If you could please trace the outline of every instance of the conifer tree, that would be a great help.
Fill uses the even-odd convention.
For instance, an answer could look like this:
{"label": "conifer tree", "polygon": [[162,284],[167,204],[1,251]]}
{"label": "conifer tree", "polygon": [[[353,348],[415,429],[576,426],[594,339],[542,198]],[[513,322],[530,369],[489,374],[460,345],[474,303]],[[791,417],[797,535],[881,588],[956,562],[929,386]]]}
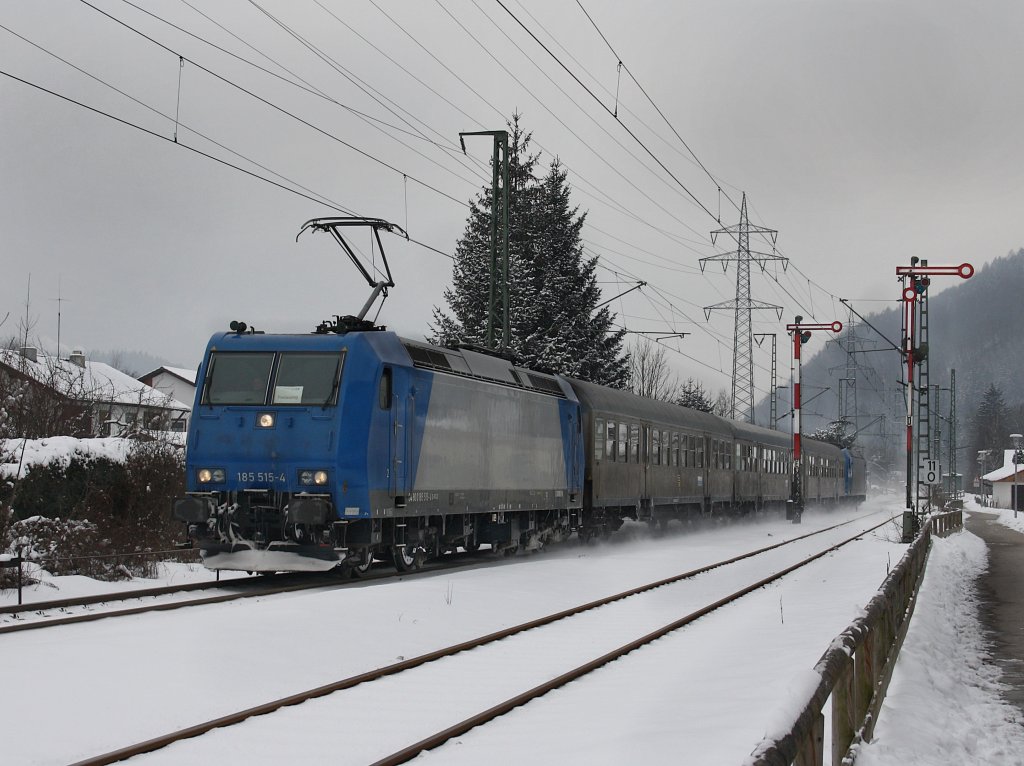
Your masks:
{"label": "conifer tree", "polygon": [[971,456],[977,456],[979,450],[992,450],[988,465],[990,470],[1001,465],[1003,450],[1010,447],[1009,432],[1009,411],[1000,388],[992,382],[983,395],[972,420],[972,429],[973,435]]}
{"label": "conifer tree", "polygon": [[[628,382],[628,358],[622,354],[623,331],[612,331],[613,316],[606,307],[596,308],[601,299],[595,276],[597,258],[585,257],[580,234],[586,215],[571,203],[567,172],[556,158],[542,179],[536,177],[537,155],[529,153],[531,134],[523,132],[516,114],[509,124],[510,207],[509,226],[510,337],[506,345],[523,366],[548,370],[602,384],[623,387]],[[489,271],[491,190],[487,187],[471,205],[465,232],[457,244],[451,289],[444,291],[450,314],[435,306],[433,341],[447,346],[461,342],[483,344],[486,333]],[[495,336],[500,344],[501,327],[495,327]]]}

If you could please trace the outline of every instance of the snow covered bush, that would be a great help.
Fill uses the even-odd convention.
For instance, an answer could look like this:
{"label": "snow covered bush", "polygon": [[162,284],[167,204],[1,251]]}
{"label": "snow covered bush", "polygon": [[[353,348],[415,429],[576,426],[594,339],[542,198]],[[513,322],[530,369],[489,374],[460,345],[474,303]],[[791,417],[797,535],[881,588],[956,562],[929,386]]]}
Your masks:
{"label": "snow covered bush", "polygon": [[[10,508],[6,525],[0,522],[0,546],[14,554],[18,545],[28,545],[36,562],[52,574],[81,574],[108,579],[132,575],[150,576],[157,560],[145,553],[170,549],[180,534],[180,525],[170,517],[171,498],[183,492],[184,466],[182,451],[175,444],[158,441],[94,440],[70,440],[66,451],[50,451],[47,460],[29,465],[20,479],[7,480],[0,489],[0,506]],[[82,444],[103,441],[121,441],[123,449],[109,449],[103,454],[91,454]]]}
{"label": "snow covered bush", "polygon": [[6,531],[4,548],[8,553],[16,554],[20,551],[26,562],[33,564],[55,575],[80,574],[99,576],[106,574],[102,560],[94,558],[95,552],[103,548],[103,542],[95,524],[87,521],[66,520],[36,516],[12,522]]}

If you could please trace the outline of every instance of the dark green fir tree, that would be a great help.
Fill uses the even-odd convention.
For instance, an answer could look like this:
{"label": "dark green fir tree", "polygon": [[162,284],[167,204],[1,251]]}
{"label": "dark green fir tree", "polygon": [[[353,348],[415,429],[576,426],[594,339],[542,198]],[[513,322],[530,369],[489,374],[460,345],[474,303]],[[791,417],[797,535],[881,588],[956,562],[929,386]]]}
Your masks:
{"label": "dark green fir tree", "polygon": [[[509,124],[510,207],[509,224],[510,337],[506,345],[523,366],[542,369],[614,387],[623,387],[628,381],[628,359],[622,351],[623,332],[612,330],[613,316],[606,307],[597,308],[602,298],[596,283],[596,258],[585,257],[580,234],[586,215],[571,203],[567,172],[556,159],[542,178],[537,177],[537,155],[529,152],[531,135],[522,131],[517,114]],[[461,342],[483,345],[486,336],[492,193],[488,187],[472,202],[464,236],[457,242],[451,288],[444,292],[450,313],[435,307],[433,342],[450,346]],[[502,341],[500,323],[494,330],[499,346]]]}

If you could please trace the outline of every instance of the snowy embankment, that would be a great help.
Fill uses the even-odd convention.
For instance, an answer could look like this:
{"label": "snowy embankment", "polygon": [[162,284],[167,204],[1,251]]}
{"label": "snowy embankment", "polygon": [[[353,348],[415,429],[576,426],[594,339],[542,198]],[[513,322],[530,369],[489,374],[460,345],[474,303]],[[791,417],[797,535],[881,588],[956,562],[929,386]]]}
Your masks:
{"label": "snowy embankment", "polygon": [[980,619],[975,583],[987,567],[987,547],[979,537],[965,531],[944,539],[935,538],[919,600],[878,721],[873,742],[863,746],[857,766],[889,766],[955,764],[959,766],[1021,766],[1024,762],[1024,715],[1001,698],[1000,670],[989,661],[988,644]]}

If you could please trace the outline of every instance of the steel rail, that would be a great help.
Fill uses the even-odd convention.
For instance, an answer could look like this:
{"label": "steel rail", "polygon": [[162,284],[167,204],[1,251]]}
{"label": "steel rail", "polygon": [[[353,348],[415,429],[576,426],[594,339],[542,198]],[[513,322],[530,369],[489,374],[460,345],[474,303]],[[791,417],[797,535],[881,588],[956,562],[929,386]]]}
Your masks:
{"label": "steel rail", "polygon": [[480,725],[487,723],[549,692],[559,688],[623,656],[689,624],[706,615],[743,597],[803,567],[889,523],[891,519],[860,533],[706,606],[555,678],[507,700],[375,762],[370,766],[397,766],[416,758],[421,752],[435,748],[453,738],[461,735]]}
{"label": "steel rail", "polygon": [[[160,749],[176,742],[202,735],[214,729],[234,725],[256,716],[272,713],[282,708],[298,704],[402,672],[580,614],[611,603],[711,571],[853,523],[862,519],[853,519],[841,523],[644,585],[453,645],[220,717],[77,762],[70,766],[106,766],[131,757]],[[893,521],[893,517],[867,529],[859,531],[856,535],[772,576],[685,617],[616,651],[541,686],[394,754],[389,759],[402,756],[401,760],[383,760],[378,763],[403,763],[424,749],[429,749],[546,692],[549,684],[557,682],[556,688],[636,648],[680,627],[837,549]]]}
{"label": "steel rail", "polygon": [[[364,575],[358,578],[341,580],[337,577],[325,576],[294,582],[302,574],[290,573],[276,575],[290,584],[267,587],[245,587],[254,580],[239,580],[235,587],[245,588],[240,591],[194,599],[166,602],[135,607],[52,618],[45,618],[22,622],[0,625],[0,634],[26,631],[101,620],[107,618],[137,615],[151,612],[168,611],[186,607],[207,605],[242,599],[321,588],[335,588],[354,587],[360,584],[399,577],[426,575],[480,563],[480,557],[474,554],[460,554],[457,558],[429,564],[418,570],[401,572],[389,571]],[[77,601],[71,600],[67,606],[87,605],[109,601],[123,601],[148,596],[165,595],[197,589],[189,586],[196,584],[187,584],[179,589],[174,587],[149,589],[154,592],[133,591],[108,598],[97,596]],[[34,605],[29,605],[20,611],[42,611],[44,604],[52,604],[56,602],[40,602]],[[208,587],[231,588],[234,581],[228,580]]]}
{"label": "steel rail", "polygon": [[[295,585],[266,587],[250,590],[251,580],[243,580],[206,583],[190,583],[179,586],[168,586],[77,598],[47,601],[31,604],[0,607],[0,615],[42,611],[137,599],[197,590],[238,587],[246,589],[240,592],[176,602],[171,602],[137,607],[0,625],[0,634],[95,621],[111,617],[128,616],[159,611],[168,611],[189,606],[199,606],[258,596],[264,596],[315,588],[353,586],[358,582],[367,582],[406,575],[423,574],[470,564],[480,560],[474,557],[473,561],[448,560],[441,564],[433,563],[413,572],[406,572],[366,575],[355,581],[341,581],[328,577],[313,581],[305,580]],[[752,555],[851,523],[856,520],[851,520],[747,554]],[[289,581],[301,576],[293,572],[271,576]],[[718,565],[734,563],[731,559]],[[694,572],[679,577],[693,576]]]}
{"label": "steel rail", "polygon": [[120,601],[201,590],[239,586],[252,580],[237,578],[232,580],[185,583],[178,585],[159,586],[125,591],[35,602],[19,605],[0,606],[0,614],[19,614],[27,612],[36,612]]}

